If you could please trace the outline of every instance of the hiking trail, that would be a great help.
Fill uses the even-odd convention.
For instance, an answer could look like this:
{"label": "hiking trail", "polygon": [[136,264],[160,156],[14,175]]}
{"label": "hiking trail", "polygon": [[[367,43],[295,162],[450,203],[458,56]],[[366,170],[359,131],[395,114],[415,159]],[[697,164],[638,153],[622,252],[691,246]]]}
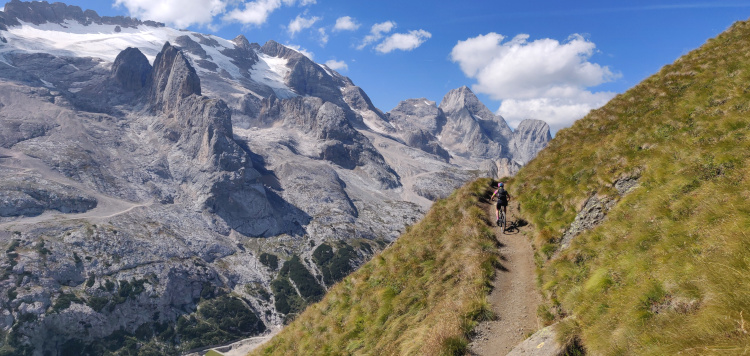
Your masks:
{"label": "hiking trail", "polygon": [[[497,319],[480,323],[475,330],[475,336],[469,346],[471,355],[505,355],[517,345],[543,326],[537,319],[537,308],[541,303],[542,299],[536,287],[536,280],[534,255],[530,241],[524,233],[525,224],[511,228],[511,224],[517,225],[521,221],[515,204],[511,202],[508,207],[508,223],[509,229],[502,234],[499,227],[492,225],[496,238],[500,244],[501,264],[492,283],[493,289],[488,299]],[[495,213],[494,204],[484,204],[483,206],[491,220],[495,222]]]}

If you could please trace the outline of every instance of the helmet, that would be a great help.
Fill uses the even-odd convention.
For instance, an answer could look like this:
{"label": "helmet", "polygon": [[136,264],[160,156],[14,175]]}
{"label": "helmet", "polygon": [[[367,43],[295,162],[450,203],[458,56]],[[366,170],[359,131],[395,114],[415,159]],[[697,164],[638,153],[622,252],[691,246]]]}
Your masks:
{"label": "helmet", "polygon": [[499,184],[498,182],[498,187],[503,187],[504,185],[501,181]]}

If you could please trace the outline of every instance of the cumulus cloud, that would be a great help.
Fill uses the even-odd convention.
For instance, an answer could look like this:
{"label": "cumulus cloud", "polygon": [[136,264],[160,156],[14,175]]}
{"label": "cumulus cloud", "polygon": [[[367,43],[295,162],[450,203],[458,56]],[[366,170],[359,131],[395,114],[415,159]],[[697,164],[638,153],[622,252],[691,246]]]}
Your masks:
{"label": "cumulus cloud", "polygon": [[514,128],[525,118],[531,118],[542,119],[548,123],[553,133],[563,128],[570,126],[574,121],[583,117],[591,110],[602,106],[617,94],[610,92],[602,92],[592,93],[581,89],[576,97],[565,98],[545,97],[533,99],[509,99],[503,100],[498,110],[498,114],[502,115],[507,120],[509,125]]}
{"label": "cumulus cloud", "polygon": [[291,6],[297,4],[304,6],[315,4],[317,0],[254,0],[250,1],[244,0],[115,0],[113,5],[117,7],[124,6],[128,11],[130,16],[137,17],[143,20],[154,20],[168,23],[179,28],[183,28],[193,25],[205,26],[210,28],[215,26],[214,21],[219,15],[224,22],[237,22],[248,25],[261,25],[266,22],[271,13],[283,6]]}
{"label": "cumulus cloud", "polygon": [[320,18],[315,16],[308,18],[302,17],[302,15],[298,15],[296,18],[290,21],[289,25],[287,29],[291,37],[302,30],[312,27]]}
{"label": "cumulus cloud", "polygon": [[344,16],[337,19],[334,27],[334,31],[352,31],[357,30],[360,26],[352,17],[348,16]]}
{"label": "cumulus cloud", "polygon": [[192,25],[201,25],[206,26],[212,24],[214,16],[224,12],[227,6],[227,0],[116,0],[114,6],[124,6],[128,11],[130,15],[145,20],[152,20],[169,23],[179,28],[183,28]]}
{"label": "cumulus cloud", "polygon": [[409,51],[418,47],[430,38],[431,38],[431,34],[429,32],[419,29],[421,30],[414,30],[407,33],[397,33],[390,36],[377,46],[376,47],[377,52],[388,53],[394,50],[400,50]]}
{"label": "cumulus cloud", "polygon": [[[247,25],[253,25],[258,26],[264,24],[267,20],[271,13],[283,6],[291,6],[295,4],[297,0],[253,0],[255,1],[245,2],[242,7],[238,6],[227,13],[223,18],[224,21],[231,22],[238,22]],[[300,0],[300,5],[304,6],[317,3],[315,0]],[[226,2],[233,3],[237,3],[237,0],[223,0]],[[199,0],[190,0],[193,1],[201,1]],[[141,1],[148,1],[146,0],[138,0]],[[212,1],[219,1],[217,0],[209,0]]]}
{"label": "cumulus cloud", "polygon": [[615,95],[609,92],[592,93],[588,88],[619,78],[619,74],[613,72],[607,67],[589,61],[595,50],[595,44],[579,35],[572,35],[564,43],[551,39],[541,39],[529,42],[529,35],[521,34],[507,41],[505,36],[495,33],[490,33],[458,42],[451,52],[451,59],[458,64],[466,76],[477,81],[473,88],[475,92],[487,94],[494,99],[503,101],[498,112],[509,120],[511,124],[516,123],[525,118],[534,118],[548,121],[555,132],[559,128],[568,126],[594,108],[600,107]]}
{"label": "cumulus cloud", "polygon": [[326,66],[333,70],[348,70],[348,65],[343,61],[329,60],[325,62]]}
{"label": "cumulus cloud", "polygon": [[258,0],[244,3],[244,8],[237,7],[224,16],[224,21],[237,22],[248,25],[255,25],[257,26],[265,23],[269,15],[274,11],[282,6],[282,3],[286,5],[292,5],[295,0]]}
{"label": "cumulus cloud", "polygon": [[394,28],[396,27],[396,23],[391,21],[387,21],[385,22],[376,24],[371,27],[370,34],[365,37],[362,42],[357,48],[359,51],[370,44],[382,39],[385,34],[390,32]]}

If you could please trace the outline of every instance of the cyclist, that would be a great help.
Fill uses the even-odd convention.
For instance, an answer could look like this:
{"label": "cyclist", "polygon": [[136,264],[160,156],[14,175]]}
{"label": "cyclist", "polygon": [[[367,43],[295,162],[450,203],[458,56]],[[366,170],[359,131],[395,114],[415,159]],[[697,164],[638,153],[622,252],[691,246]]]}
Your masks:
{"label": "cyclist", "polygon": [[506,219],[503,229],[507,223],[507,207],[508,203],[511,198],[510,194],[504,189],[504,183],[498,183],[498,188],[492,195],[491,200],[497,196],[496,211],[496,225],[498,225],[500,218],[500,210],[502,206],[503,213]]}

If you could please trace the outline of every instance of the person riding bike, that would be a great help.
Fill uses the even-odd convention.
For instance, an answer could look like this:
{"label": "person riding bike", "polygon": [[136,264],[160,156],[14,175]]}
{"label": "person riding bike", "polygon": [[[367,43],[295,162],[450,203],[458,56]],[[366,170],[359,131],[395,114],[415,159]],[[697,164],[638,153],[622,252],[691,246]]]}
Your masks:
{"label": "person riding bike", "polygon": [[507,223],[507,209],[508,203],[511,198],[510,194],[504,189],[504,183],[498,183],[498,188],[492,195],[491,200],[497,196],[496,211],[496,221],[499,222],[500,220],[500,210],[502,206],[503,213],[506,218],[503,228]]}

